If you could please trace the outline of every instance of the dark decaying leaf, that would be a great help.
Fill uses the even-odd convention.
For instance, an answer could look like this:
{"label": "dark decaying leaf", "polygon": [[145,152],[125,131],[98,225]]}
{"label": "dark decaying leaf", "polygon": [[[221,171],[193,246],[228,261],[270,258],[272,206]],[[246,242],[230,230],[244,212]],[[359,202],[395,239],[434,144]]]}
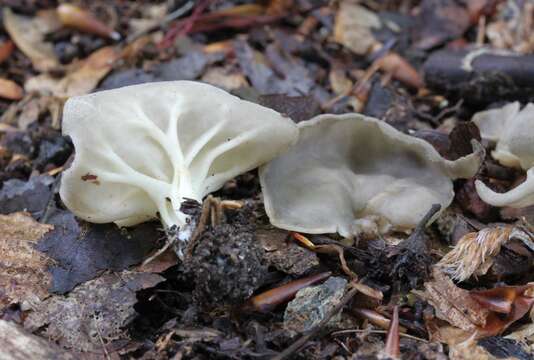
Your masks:
{"label": "dark decaying leaf", "polygon": [[380,81],[373,80],[371,88],[369,94],[368,99],[362,112],[363,114],[380,119],[384,118],[387,112],[391,107],[395,100],[396,95],[392,87],[388,86],[384,86]]}
{"label": "dark decaying leaf", "polygon": [[496,219],[496,209],[480,199],[476,191],[473,178],[465,181],[459,182],[455,195],[455,201],[462,207],[464,211],[475,216],[478,220],[486,222],[493,221]]}
{"label": "dark decaying leaf", "polygon": [[209,56],[202,52],[196,51],[191,51],[180,58],[164,63],[160,64],[155,71],[156,77],[159,80],[192,80],[200,76],[203,72],[205,68],[210,62]]}
{"label": "dark decaying leaf", "polygon": [[312,268],[319,265],[319,260],[316,254],[312,251],[306,249],[296,244],[286,231],[275,229],[270,230],[257,230],[256,236],[264,251],[264,257],[269,264],[279,270],[292,275],[302,275]]}
{"label": "dark decaying leaf", "polygon": [[[300,96],[309,94],[314,84],[307,69],[302,64],[300,59],[297,60],[289,58],[288,54],[282,54],[281,50],[277,48],[273,45],[269,46],[266,53],[270,61],[276,63],[276,72],[266,64],[266,60],[260,61],[258,58],[259,54],[254,52],[251,46],[245,41],[235,41],[234,46],[237,59],[244,73],[248,78],[255,89],[261,94],[285,94],[291,96]],[[284,77],[277,75],[277,73],[281,73]]]}
{"label": "dark decaying leaf", "polygon": [[100,85],[99,90],[104,90],[143,83],[159,81],[186,80],[193,80],[202,75],[207,66],[220,59],[219,54],[208,54],[198,51],[192,51],[179,58],[157,64],[148,70],[133,68],[115,72],[106,78]]}
{"label": "dark decaying leaf", "polygon": [[477,126],[472,122],[459,122],[453,129],[449,135],[450,140],[449,153],[448,159],[455,160],[461,157],[469,154],[473,152],[473,147],[471,141],[476,140],[480,142],[481,140],[480,132]]}
{"label": "dark decaying leaf", "polygon": [[514,340],[498,336],[494,336],[479,340],[478,345],[483,347],[487,352],[500,359],[512,357],[519,360],[528,360],[532,359],[532,354],[525,351],[522,347],[520,343]]}
{"label": "dark decaying leaf", "polygon": [[141,262],[150,252],[161,237],[161,233],[157,229],[157,225],[153,223],[145,223],[134,228],[120,229],[115,224],[90,224],[77,220],[72,213],[58,210],[49,217],[48,222],[54,226],[54,230],[47,234],[37,245],[37,249],[56,261],[50,269],[53,277],[51,292],[64,293],[72,289],[78,284],[94,278],[100,273],[106,270],[120,271],[130,266]]}
{"label": "dark decaying leaf", "polygon": [[288,96],[281,94],[273,94],[269,95],[261,95],[259,99],[259,103],[276,111],[286,115],[296,122],[298,122],[310,119],[320,113],[320,105],[312,96]]}
{"label": "dark decaying leaf", "polygon": [[52,195],[51,186],[54,180],[52,177],[44,175],[32,177],[27,181],[16,179],[11,179],[4,182],[3,186],[0,190],[0,214],[7,214],[19,211],[25,211],[30,213],[34,216],[40,216],[45,209]]}
{"label": "dark decaying leaf", "polygon": [[133,306],[137,301],[136,292],[143,289],[153,287],[165,279],[157,274],[129,272],[125,272],[106,274],[96,279],[87,282],[73,290],[67,297],[56,295],[49,298],[37,306],[29,315],[24,324],[28,330],[41,332],[47,338],[57,342],[64,347],[80,351],[103,352],[103,345],[118,339],[125,338],[124,327],[132,321],[136,314]]}
{"label": "dark decaying leaf", "polygon": [[457,1],[453,0],[423,0],[421,7],[421,11],[417,19],[418,25],[414,27],[415,33],[415,47],[426,50],[442,44],[449,40],[453,40],[461,36],[467,30],[470,25],[470,19],[466,8],[459,6]]}
{"label": "dark decaying leaf", "polygon": [[155,76],[151,73],[144,71],[146,70],[135,68],[114,72],[105,79],[100,85],[99,90],[107,90],[121,87],[156,81]]}
{"label": "dark decaying leaf", "polygon": [[40,168],[44,169],[47,165],[52,166],[61,166],[67,161],[73,150],[72,145],[68,139],[62,136],[58,136],[52,139],[45,139],[39,143],[38,157],[35,160],[35,164]]}

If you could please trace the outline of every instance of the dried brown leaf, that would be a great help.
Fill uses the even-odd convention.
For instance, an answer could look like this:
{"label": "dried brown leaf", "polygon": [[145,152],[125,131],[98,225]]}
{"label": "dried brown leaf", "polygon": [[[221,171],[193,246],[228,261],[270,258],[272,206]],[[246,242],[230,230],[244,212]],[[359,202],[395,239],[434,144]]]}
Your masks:
{"label": "dried brown leaf", "polygon": [[18,100],[22,99],[23,95],[24,95],[23,90],[17,83],[8,79],[0,78],[0,98],[2,98],[12,100]]}
{"label": "dried brown leaf", "polygon": [[372,33],[372,29],[381,28],[381,22],[377,15],[362,6],[346,0],[341,3],[341,4],[336,16],[334,30],[334,40],[351,50],[358,55],[366,55],[377,43]]}
{"label": "dried brown leaf", "polygon": [[532,292],[534,288],[534,282],[523,286],[507,286],[490,289],[489,290],[475,291],[470,292],[471,297],[477,301],[481,306],[492,311],[489,315],[485,326],[478,331],[480,336],[492,336],[500,334],[510,325],[524,316],[532,307],[534,303],[534,297],[532,297]]}
{"label": "dried brown leaf", "polygon": [[48,92],[60,97],[68,97],[82,95],[86,94],[92,91],[98,84],[109,72],[120,55],[118,50],[113,47],[109,46],[100,49],[91,54],[88,58],[72,66],[67,75],[61,79],[57,79],[48,74],[42,74],[29,79],[24,86],[27,91],[34,91],[44,93]]}
{"label": "dried brown leaf", "polygon": [[532,308],[534,301],[532,294],[534,283],[521,286],[508,286],[479,291],[469,291],[456,287],[449,278],[438,270],[434,269],[434,280],[425,284],[426,291],[420,295],[431,303],[436,310],[436,317],[446,321],[457,328],[431,326],[431,337],[436,340],[452,344],[456,344],[472,337],[476,339],[498,335],[513,323],[521,318]]}
{"label": "dried brown leaf", "polygon": [[33,247],[44,234],[51,230],[54,226],[37,223],[28,213],[18,212],[8,215],[0,215],[0,266],[0,309],[11,303],[27,301],[31,303],[41,300],[48,296],[48,288],[51,282],[51,276],[47,271],[48,259]]}
{"label": "dried brown leaf", "polygon": [[228,91],[235,90],[249,86],[248,82],[244,75],[235,71],[231,71],[224,67],[214,66],[216,67],[210,67],[203,75],[201,79],[202,81],[210,84],[224,89]]}
{"label": "dried brown leaf", "polygon": [[34,331],[44,328],[43,335],[65,347],[81,351],[87,351],[102,352],[102,342],[107,342],[127,337],[122,329],[135,318],[136,312],[133,306],[137,301],[136,292],[156,285],[165,279],[156,274],[129,272],[125,271],[121,273],[105,274],[98,278],[87,282],[74,289],[67,297],[59,296],[53,296],[42,302],[28,316],[24,324],[27,329]]}
{"label": "dried brown leaf", "polygon": [[436,310],[436,316],[463,330],[470,331],[474,331],[478,327],[484,327],[489,314],[489,310],[482,308],[479,303],[470,296],[469,291],[459,288],[444,274],[436,269],[433,272],[433,280],[424,284],[425,290],[423,297],[433,305]]}
{"label": "dried brown leaf", "polygon": [[30,58],[35,69],[42,71],[46,71],[55,68],[59,66],[59,61],[54,51],[52,44],[44,41],[45,34],[56,29],[60,26],[59,22],[54,12],[46,11],[40,12],[33,18],[17,15],[12,12],[10,8],[5,7],[3,13],[3,22],[6,30],[16,45],[24,54]]}

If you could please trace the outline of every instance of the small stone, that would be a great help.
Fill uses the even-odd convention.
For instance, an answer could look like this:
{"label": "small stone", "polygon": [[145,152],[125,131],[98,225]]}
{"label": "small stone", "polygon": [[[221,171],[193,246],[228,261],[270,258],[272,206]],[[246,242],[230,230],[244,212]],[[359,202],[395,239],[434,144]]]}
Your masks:
{"label": "small stone", "polygon": [[[284,316],[284,329],[292,336],[308,331],[322,321],[335,306],[337,305],[344,294],[347,283],[345,279],[338,277],[331,277],[321,285],[302,289],[296,295],[295,299],[288,304]],[[341,321],[341,312],[328,321],[327,327],[336,327]]]}

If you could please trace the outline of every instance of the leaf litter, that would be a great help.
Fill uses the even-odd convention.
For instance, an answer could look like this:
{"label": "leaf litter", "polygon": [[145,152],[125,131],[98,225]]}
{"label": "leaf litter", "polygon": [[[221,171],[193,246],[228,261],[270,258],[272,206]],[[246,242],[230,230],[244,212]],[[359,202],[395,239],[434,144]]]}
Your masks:
{"label": "leaf litter", "polygon": [[[338,2],[295,0],[246,1],[104,2],[7,2],[3,8],[0,44],[0,242],[9,258],[2,257],[0,321],[14,321],[32,331],[9,328],[56,357],[139,358],[355,358],[373,356],[432,359],[529,358],[533,350],[531,269],[534,260],[528,170],[532,88],[532,4],[528,1],[504,0],[374,2],[345,0]],[[307,211],[319,212],[307,229],[288,226],[268,212],[272,194],[284,193],[286,181],[268,192],[256,170],[232,172],[213,195],[185,199],[170,208],[187,214],[187,225],[174,228],[159,224],[164,208],[149,212],[154,221],[122,229],[113,224],[93,224],[76,218],[58,192],[69,169],[83,151],[61,134],[63,106],[68,97],[131,85],[170,80],[194,80],[208,83],[279,113],[304,128],[315,115],[360,112],[377,119],[376,123],[423,147],[432,160],[411,159],[418,166],[434,168],[471,156],[473,139],[483,144],[487,156],[477,147],[478,160],[463,180],[446,177],[447,196],[423,200],[418,186],[429,186],[437,177],[411,177],[399,170],[398,157],[379,162],[365,144],[373,134],[353,136],[349,148],[369,161],[341,166],[330,161],[342,141],[320,130],[305,158],[321,159],[325,172],[308,180],[313,169],[301,162],[290,165],[294,189],[281,199],[290,205],[307,204],[291,214],[303,222]],[[413,179],[401,193],[385,199],[378,212],[376,206],[356,206],[347,199],[364,192],[360,185],[349,189],[338,175],[341,167],[350,173]],[[87,186],[103,186],[97,165],[80,174],[79,197]],[[329,207],[336,191],[320,192],[310,181],[321,183],[330,175],[340,201]],[[320,222],[340,224],[351,231],[315,230]],[[146,156],[143,145],[126,136],[129,151]],[[343,293],[330,291],[335,279],[348,283]],[[96,213],[111,200],[102,196],[94,206]],[[218,171],[230,165],[223,157],[214,162]],[[91,121],[83,131],[106,131]],[[0,347],[12,346],[11,337],[0,337]],[[390,146],[382,138],[375,147],[382,152]],[[205,111],[213,108],[213,98],[205,98]],[[442,204],[439,212],[427,212],[435,202]],[[90,142],[93,151],[104,151],[100,143]],[[341,223],[335,214],[342,209],[345,217]],[[411,221],[400,221],[396,214],[405,214]],[[158,121],[158,114],[149,113],[150,120]],[[288,229],[315,233],[290,233]]]}

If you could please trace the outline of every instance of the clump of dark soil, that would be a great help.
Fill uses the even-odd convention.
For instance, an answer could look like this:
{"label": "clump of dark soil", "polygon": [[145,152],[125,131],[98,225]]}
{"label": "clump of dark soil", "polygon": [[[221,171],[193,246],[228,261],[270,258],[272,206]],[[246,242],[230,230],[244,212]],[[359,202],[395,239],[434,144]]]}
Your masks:
{"label": "clump of dark soil", "polygon": [[262,255],[263,250],[255,237],[255,227],[251,213],[251,207],[228,215],[228,220],[220,225],[208,226],[196,243],[191,255],[186,261],[186,270],[194,274],[195,288],[193,294],[194,299],[203,306],[209,308],[222,305],[239,304],[243,302],[257,289],[264,284],[267,273],[267,267]]}

